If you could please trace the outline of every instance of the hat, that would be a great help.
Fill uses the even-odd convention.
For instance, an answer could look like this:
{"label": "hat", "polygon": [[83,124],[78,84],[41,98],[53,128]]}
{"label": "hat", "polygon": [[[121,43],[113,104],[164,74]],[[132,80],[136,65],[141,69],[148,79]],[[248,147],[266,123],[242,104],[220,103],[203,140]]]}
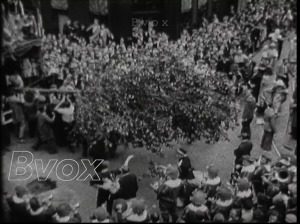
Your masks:
{"label": "hat", "polygon": [[128,208],[128,206],[125,200],[123,199],[119,199],[115,200],[113,204],[114,204],[113,207],[114,211],[117,212],[119,206],[121,206],[121,209],[122,213],[126,211]]}
{"label": "hat", "polygon": [[110,162],[106,160],[102,162],[100,166],[101,166],[101,169],[105,169],[108,168],[110,163],[108,163]]}
{"label": "hat", "polygon": [[28,188],[24,186],[17,186],[15,189],[16,195],[21,198],[25,195],[27,194],[28,190]]}
{"label": "hat", "polygon": [[50,89],[57,89],[57,86],[54,84],[53,83],[50,87]]}
{"label": "hat", "polygon": [[170,177],[172,179],[177,179],[179,175],[179,173],[177,167],[170,165],[168,165],[166,169],[166,176]]}
{"label": "hat", "polygon": [[219,200],[224,201],[232,199],[232,193],[230,189],[226,187],[222,186],[224,187],[220,187],[217,191],[216,196]]}
{"label": "hat", "polygon": [[177,153],[180,154],[186,154],[188,152],[182,148],[178,148],[180,149],[177,149]]}
{"label": "hat", "polygon": [[158,209],[154,208],[153,208],[150,213],[150,218],[153,224],[154,223],[158,223],[160,219],[160,214],[159,216],[160,213]]}
{"label": "hat", "polygon": [[214,216],[213,221],[216,223],[223,223],[225,220],[224,215],[222,213],[218,213]]}
{"label": "hat", "polygon": [[134,199],[132,202],[131,208],[132,206],[132,212],[135,214],[140,215],[145,211],[146,207],[145,202],[144,204],[144,200],[140,199]]}
{"label": "hat", "polygon": [[241,178],[237,179],[237,180],[236,184],[240,192],[241,191],[247,191],[250,187],[250,185],[247,179]]}
{"label": "hat", "polygon": [[45,96],[41,95],[38,97],[39,102],[43,102],[42,103],[46,101],[46,100]]}
{"label": "hat", "polygon": [[103,221],[109,217],[109,215],[105,208],[103,207],[98,207],[94,212],[93,214],[94,218],[95,218],[99,221]]}
{"label": "hat", "polygon": [[243,157],[242,155],[242,160],[245,161],[249,161],[247,162],[253,163],[254,161],[255,160],[248,155],[244,155]]}
{"label": "hat", "polygon": [[67,204],[63,203],[65,204],[61,204],[56,208],[56,212],[59,217],[64,217],[69,215],[72,211],[72,209],[69,204]]}
{"label": "hat", "polygon": [[281,159],[280,157],[279,162],[286,166],[295,165],[297,165],[297,160],[295,156],[294,155],[286,154],[281,154]]}
{"label": "hat", "polygon": [[275,47],[275,43],[273,41],[270,45],[270,47]]}
{"label": "hat", "polygon": [[297,216],[293,214],[287,214],[285,217],[285,222],[288,223],[297,223]]}
{"label": "hat", "polygon": [[238,54],[242,54],[243,53],[241,49],[240,48],[237,52]]}
{"label": "hat", "polygon": [[246,210],[251,210],[253,207],[253,203],[252,199],[248,198],[242,201],[242,207]]}
{"label": "hat", "polygon": [[198,191],[194,192],[191,198],[191,201],[194,205],[199,206],[202,204],[204,204],[206,200],[205,201],[206,195],[205,196],[204,192],[201,191]]}
{"label": "hat", "polygon": [[212,164],[208,166],[207,167],[208,176],[212,178],[216,178],[218,175],[219,170],[215,167],[216,166]]}

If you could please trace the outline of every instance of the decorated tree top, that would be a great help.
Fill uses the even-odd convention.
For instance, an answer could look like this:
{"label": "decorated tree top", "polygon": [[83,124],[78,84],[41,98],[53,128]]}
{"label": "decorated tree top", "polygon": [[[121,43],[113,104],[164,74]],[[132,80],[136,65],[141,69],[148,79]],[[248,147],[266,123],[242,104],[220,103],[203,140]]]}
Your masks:
{"label": "decorated tree top", "polygon": [[[116,134],[128,143],[138,142],[150,149],[155,151],[159,150],[162,144],[168,145],[172,140],[185,139],[191,141],[203,138],[210,143],[226,139],[226,131],[235,125],[238,111],[231,90],[231,86],[225,74],[213,72],[207,65],[201,65],[194,67],[194,62],[185,57],[172,57],[165,52],[155,56],[141,56],[134,59],[134,63],[123,63],[124,59],[116,60],[99,73],[94,75],[87,85],[81,97],[77,99],[75,115],[77,123],[74,131],[83,134],[92,145],[98,140],[104,138],[108,145],[111,134]],[[139,55],[145,55],[140,50]]]}

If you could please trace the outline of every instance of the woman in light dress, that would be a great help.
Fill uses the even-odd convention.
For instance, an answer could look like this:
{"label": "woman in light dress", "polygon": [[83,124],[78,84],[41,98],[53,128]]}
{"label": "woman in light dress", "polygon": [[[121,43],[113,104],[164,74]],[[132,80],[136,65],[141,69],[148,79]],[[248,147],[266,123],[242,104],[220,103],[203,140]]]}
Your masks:
{"label": "woman in light dress", "polygon": [[93,35],[89,37],[90,42],[94,42],[98,41],[100,32],[100,28],[99,21],[98,19],[94,19],[94,23],[87,28],[87,32],[88,31],[92,30]]}

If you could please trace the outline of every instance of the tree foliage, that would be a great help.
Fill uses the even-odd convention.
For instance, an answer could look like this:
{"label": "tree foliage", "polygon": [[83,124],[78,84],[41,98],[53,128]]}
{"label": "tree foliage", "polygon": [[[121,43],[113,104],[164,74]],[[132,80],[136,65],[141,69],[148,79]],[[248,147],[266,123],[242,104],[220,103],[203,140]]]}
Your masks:
{"label": "tree foliage", "polygon": [[136,143],[140,146],[144,146],[154,151],[159,151],[162,144],[167,145],[174,140],[185,139],[191,142],[203,138],[210,143],[226,139],[226,131],[235,125],[238,111],[231,90],[231,84],[228,80],[226,75],[221,73],[215,74],[207,65],[199,66],[198,70],[194,69],[193,63],[187,63],[185,58],[179,61],[177,57],[163,56],[153,57],[139,57],[125,69],[120,68],[117,61],[106,68],[101,72],[93,76],[91,81],[87,85],[82,95],[77,101],[77,105],[75,113],[77,123],[73,131],[82,133],[91,144],[102,138],[106,139],[106,144],[111,144],[111,134],[116,135],[126,143]]}

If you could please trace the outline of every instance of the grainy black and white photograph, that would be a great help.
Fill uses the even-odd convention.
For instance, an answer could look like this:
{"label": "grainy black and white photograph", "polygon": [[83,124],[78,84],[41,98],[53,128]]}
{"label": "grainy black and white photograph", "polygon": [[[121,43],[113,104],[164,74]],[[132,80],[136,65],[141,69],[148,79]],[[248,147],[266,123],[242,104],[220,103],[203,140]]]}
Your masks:
{"label": "grainy black and white photograph", "polygon": [[1,215],[1,223],[229,223],[297,223],[297,0],[1,0],[2,29],[1,44]]}

